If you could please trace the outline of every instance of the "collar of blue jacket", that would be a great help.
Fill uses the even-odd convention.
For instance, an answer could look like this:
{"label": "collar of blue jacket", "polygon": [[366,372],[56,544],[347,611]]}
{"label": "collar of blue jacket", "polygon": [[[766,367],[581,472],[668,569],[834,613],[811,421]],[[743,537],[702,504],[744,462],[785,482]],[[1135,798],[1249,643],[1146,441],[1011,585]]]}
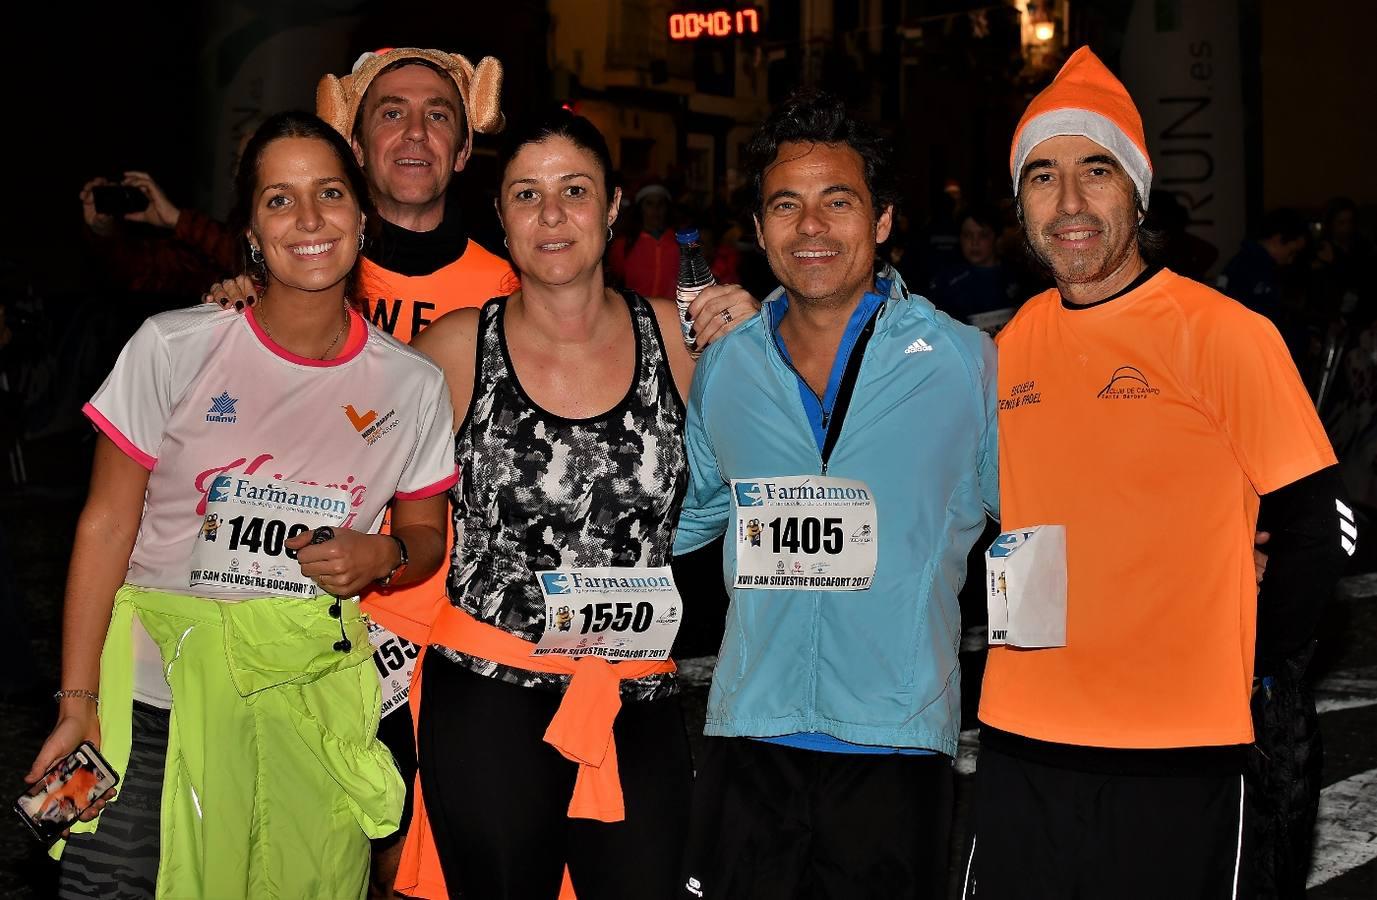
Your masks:
{"label": "collar of blue jacket", "polygon": [[[828,423],[835,408],[838,394],[849,359],[864,329],[887,298],[892,284],[891,280],[879,280],[872,290],[866,292],[850,316],[835,358],[824,393],[821,397],[799,376],[800,399],[820,451],[824,446]],[[776,349],[792,369],[793,361],[779,330],[790,304],[787,293],[779,287],[762,307]]]}

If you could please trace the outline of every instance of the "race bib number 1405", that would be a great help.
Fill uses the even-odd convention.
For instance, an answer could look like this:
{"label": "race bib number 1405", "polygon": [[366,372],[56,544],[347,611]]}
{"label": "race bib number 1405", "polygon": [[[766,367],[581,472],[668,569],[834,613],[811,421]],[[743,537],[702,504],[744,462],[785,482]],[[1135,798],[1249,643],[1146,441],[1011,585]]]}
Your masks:
{"label": "race bib number 1405", "polygon": [[732,480],[732,491],[736,517],[736,588],[846,591],[868,589],[875,574],[878,527],[875,500],[867,485],[861,481],[821,476],[790,476],[786,477]]}

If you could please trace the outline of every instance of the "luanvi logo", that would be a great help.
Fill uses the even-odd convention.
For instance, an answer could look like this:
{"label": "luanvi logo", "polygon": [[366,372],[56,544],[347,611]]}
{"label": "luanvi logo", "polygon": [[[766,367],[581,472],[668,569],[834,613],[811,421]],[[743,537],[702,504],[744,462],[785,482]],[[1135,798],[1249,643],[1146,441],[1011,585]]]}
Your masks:
{"label": "luanvi logo", "polygon": [[1096,394],[1099,399],[1123,400],[1141,400],[1156,396],[1161,393],[1160,389],[1152,386],[1143,372],[1138,368],[1131,366],[1121,366],[1114,371],[1105,387]]}
{"label": "luanvi logo", "polygon": [[230,397],[227,391],[223,391],[220,395],[212,398],[212,402],[204,420],[209,423],[222,423],[233,424],[237,419],[236,405],[239,399]]}

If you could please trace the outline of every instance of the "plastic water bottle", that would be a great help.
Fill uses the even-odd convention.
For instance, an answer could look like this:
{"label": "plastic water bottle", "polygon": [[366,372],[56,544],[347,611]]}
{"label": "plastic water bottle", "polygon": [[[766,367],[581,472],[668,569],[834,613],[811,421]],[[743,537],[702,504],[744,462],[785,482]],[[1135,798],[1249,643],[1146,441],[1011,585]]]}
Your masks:
{"label": "plastic water bottle", "polygon": [[700,241],[700,232],[695,228],[676,231],[676,239],[679,246],[679,268],[676,286],[676,300],[683,339],[695,359],[700,351],[696,350],[694,338],[690,335],[692,324],[688,319],[689,306],[702,290],[717,283],[704,256]]}

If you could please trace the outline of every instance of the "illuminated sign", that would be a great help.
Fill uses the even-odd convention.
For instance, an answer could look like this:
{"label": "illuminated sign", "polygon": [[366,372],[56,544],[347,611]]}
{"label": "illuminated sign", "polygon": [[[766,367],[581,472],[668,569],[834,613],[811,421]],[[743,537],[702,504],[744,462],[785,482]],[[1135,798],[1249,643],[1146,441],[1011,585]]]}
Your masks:
{"label": "illuminated sign", "polygon": [[760,30],[760,11],[753,7],[731,10],[724,9],[671,13],[668,18],[668,27],[671,40],[681,41],[705,38],[719,38],[758,34]]}

